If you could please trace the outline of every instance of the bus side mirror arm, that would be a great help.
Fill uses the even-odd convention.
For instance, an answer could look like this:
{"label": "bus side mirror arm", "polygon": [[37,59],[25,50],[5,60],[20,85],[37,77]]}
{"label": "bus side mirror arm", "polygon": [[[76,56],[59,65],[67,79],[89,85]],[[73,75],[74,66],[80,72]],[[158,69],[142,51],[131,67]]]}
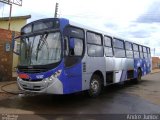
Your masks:
{"label": "bus side mirror arm", "polygon": [[64,39],[64,55],[67,56],[68,56],[69,52],[68,43],[68,37],[65,36]]}

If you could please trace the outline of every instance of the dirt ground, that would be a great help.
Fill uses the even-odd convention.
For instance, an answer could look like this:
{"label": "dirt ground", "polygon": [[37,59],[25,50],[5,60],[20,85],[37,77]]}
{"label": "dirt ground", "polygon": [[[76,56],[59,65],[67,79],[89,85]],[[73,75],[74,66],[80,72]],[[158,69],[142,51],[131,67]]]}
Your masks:
{"label": "dirt ground", "polygon": [[137,86],[131,87],[132,88],[128,91],[126,91],[127,93],[132,94],[133,94],[149,101],[155,104],[160,105],[160,74],[159,70],[156,70],[156,73],[147,75],[143,77],[141,83],[136,85]]}

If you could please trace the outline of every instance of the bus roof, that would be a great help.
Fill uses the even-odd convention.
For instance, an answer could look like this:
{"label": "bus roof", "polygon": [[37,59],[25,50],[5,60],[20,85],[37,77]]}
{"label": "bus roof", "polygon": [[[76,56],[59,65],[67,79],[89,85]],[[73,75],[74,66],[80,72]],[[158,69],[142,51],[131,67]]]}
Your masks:
{"label": "bus roof", "polygon": [[[41,19],[34,21],[33,21],[23,27],[22,28],[22,29],[25,28],[25,27],[35,23],[36,22],[48,20],[54,20],[52,19],[57,20],[59,20],[63,22],[65,24],[67,24],[68,22],[69,25],[81,28],[87,31],[91,31],[99,33],[103,35],[110,36],[110,37],[119,39],[130,42],[135,44],[142,45],[140,43],[136,42],[134,42],[125,38],[119,37],[118,35],[114,35],[105,31],[104,31],[97,29],[84,25],[83,25],[79,23],[77,23],[66,18],[43,18],[45,19]],[[142,46],[144,46],[143,44]]]}

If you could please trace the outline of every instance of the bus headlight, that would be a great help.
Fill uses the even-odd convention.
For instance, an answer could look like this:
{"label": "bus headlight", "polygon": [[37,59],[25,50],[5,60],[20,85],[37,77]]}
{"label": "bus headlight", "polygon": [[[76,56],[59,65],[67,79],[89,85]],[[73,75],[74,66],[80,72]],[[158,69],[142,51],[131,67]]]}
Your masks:
{"label": "bus headlight", "polygon": [[62,70],[59,70],[57,71],[52,75],[49,77],[49,80],[52,81],[56,79],[57,79],[57,76],[58,78],[61,74]]}
{"label": "bus headlight", "polygon": [[51,81],[55,80],[55,78],[53,74],[50,78],[49,76],[49,80]]}
{"label": "bus headlight", "polygon": [[17,79],[19,81],[23,80],[18,76]]}

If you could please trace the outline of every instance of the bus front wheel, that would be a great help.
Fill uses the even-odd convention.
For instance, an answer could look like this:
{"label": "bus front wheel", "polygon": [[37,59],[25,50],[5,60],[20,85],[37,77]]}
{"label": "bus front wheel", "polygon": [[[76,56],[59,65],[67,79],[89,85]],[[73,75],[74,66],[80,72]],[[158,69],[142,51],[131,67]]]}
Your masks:
{"label": "bus front wheel", "polygon": [[92,76],[90,83],[90,89],[88,91],[90,97],[95,97],[99,95],[101,93],[102,89],[102,82],[100,76],[99,76],[95,74],[95,75]]}

